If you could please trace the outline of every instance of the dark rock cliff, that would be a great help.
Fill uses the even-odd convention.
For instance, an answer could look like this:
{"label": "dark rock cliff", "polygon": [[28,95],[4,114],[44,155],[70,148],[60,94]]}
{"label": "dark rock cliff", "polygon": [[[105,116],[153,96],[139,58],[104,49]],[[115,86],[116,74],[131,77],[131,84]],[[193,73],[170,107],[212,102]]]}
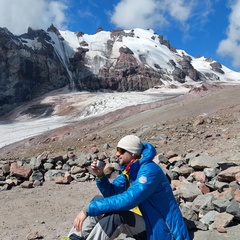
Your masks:
{"label": "dark rock cliff", "polygon": [[33,99],[57,88],[63,87],[69,84],[69,77],[67,71],[61,63],[55,53],[52,45],[48,43],[50,37],[43,30],[33,31],[31,28],[25,35],[17,37],[12,34],[6,29],[0,28],[0,115],[1,115],[9,111],[15,107],[25,102]]}

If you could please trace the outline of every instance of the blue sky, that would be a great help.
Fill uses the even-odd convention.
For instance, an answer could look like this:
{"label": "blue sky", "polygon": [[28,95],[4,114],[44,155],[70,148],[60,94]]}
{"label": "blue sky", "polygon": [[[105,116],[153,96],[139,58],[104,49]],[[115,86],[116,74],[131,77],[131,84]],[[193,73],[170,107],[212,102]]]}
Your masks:
{"label": "blue sky", "polygon": [[146,29],[150,28],[170,41],[171,45],[178,49],[182,49],[194,57],[199,56],[210,57],[230,68],[240,72],[240,0],[134,0],[40,0],[0,0],[0,27],[6,27],[15,34],[20,34],[26,32],[29,26],[35,29],[41,28],[46,30],[52,23],[60,30],[80,31],[93,35],[98,27],[102,27],[104,30],[141,28]]}

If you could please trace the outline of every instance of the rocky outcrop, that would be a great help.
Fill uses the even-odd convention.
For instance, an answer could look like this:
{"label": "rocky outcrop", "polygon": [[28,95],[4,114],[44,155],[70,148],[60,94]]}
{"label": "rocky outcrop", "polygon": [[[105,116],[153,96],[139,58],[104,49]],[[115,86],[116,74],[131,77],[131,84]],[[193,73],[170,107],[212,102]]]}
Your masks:
{"label": "rocky outcrop", "polygon": [[222,65],[221,64],[217,62],[214,62],[210,64],[210,65],[214,71],[218,72],[219,73],[224,74],[224,71],[222,69]]}
{"label": "rocky outcrop", "polygon": [[49,42],[51,39],[44,30],[39,30],[35,31],[29,28],[28,33],[18,37],[13,35],[6,29],[0,28],[0,73],[1,71],[0,80],[0,115],[1,115],[9,111],[15,107],[25,102],[33,99],[55,89],[63,87],[69,84],[69,77],[67,71],[54,51],[53,47]]}
{"label": "rocky outcrop", "polygon": [[179,63],[182,67],[182,69],[185,74],[185,76],[188,76],[195,81],[201,80],[199,78],[198,71],[195,69],[194,68],[191,63],[191,57],[189,56],[183,56],[183,60],[179,61]]}

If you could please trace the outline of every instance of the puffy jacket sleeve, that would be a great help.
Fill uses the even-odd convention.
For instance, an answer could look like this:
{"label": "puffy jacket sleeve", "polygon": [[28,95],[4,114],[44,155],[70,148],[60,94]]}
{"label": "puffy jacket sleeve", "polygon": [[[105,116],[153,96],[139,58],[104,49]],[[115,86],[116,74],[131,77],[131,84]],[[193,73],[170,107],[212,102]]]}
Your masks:
{"label": "puffy jacket sleeve", "polygon": [[[159,173],[159,169],[155,163],[151,163],[152,166],[147,166],[140,170],[137,178],[134,182],[127,190],[122,193],[98,200],[92,201],[89,205],[88,214],[91,216],[97,216],[106,213],[114,211],[126,211],[131,209],[138,205],[144,201],[155,191],[158,184]],[[150,172],[149,167],[152,167],[151,171]]]}
{"label": "puffy jacket sleeve", "polygon": [[[146,162],[142,159],[143,163],[140,168],[137,175],[136,179],[129,188],[125,191],[116,195],[102,199],[97,200],[93,201],[89,204],[88,214],[91,216],[97,216],[106,213],[114,211],[126,211],[131,209],[143,202],[151,195],[153,194],[156,189],[159,185],[160,178],[159,176],[162,172],[158,165],[151,161]],[[144,154],[143,157],[144,159]]]}
{"label": "puffy jacket sleeve", "polygon": [[121,193],[126,190],[126,180],[124,175],[122,174],[120,174],[111,184],[106,176],[101,179],[96,181],[97,186],[102,195],[106,198],[107,197],[108,197]]}

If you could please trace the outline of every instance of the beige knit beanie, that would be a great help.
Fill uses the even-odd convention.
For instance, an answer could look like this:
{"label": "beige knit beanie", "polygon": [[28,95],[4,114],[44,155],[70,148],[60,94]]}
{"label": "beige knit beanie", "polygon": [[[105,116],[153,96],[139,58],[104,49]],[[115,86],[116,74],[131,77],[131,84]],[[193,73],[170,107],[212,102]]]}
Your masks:
{"label": "beige knit beanie", "polygon": [[143,146],[140,139],[135,135],[127,135],[124,137],[118,142],[117,147],[119,147],[139,156],[141,155],[142,150]]}

